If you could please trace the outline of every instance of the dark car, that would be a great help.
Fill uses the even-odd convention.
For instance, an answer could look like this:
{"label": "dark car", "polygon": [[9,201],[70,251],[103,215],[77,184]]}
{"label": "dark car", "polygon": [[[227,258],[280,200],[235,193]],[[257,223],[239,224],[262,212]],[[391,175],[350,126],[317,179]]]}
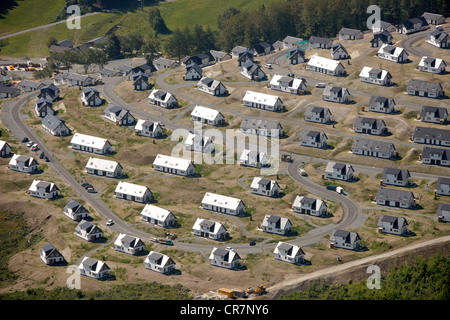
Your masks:
{"label": "dark car", "polygon": [[256,242],[254,241],[250,241],[249,244],[251,246],[255,246],[256,244]]}
{"label": "dark car", "polygon": [[45,157],[45,153],[43,152],[41,152],[39,156],[40,159],[44,159]]}
{"label": "dark car", "polygon": [[92,187],[93,187],[91,184],[87,183],[82,183],[81,186],[85,188]]}
{"label": "dark car", "polygon": [[26,137],[25,137],[22,139],[22,143],[25,143],[29,141],[30,140]]}
{"label": "dark car", "polygon": [[51,160],[46,156],[45,155],[44,159],[47,163],[48,162]]}
{"label": "dark car", "polygon": [[92,193],[96,193],[97,192],[94,188],[90,187],[89,186],[86,190],[88,191],[86,192]]}

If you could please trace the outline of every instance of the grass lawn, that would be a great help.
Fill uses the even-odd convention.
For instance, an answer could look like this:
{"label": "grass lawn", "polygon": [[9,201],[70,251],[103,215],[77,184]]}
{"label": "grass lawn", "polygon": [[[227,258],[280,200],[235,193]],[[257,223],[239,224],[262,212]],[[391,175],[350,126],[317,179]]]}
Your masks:
{"label": "grass lawn", "polygon": [[58,16],[63,9],[65,4],[64,0],[41,1],[35,0],[24,0],[18,1],[18,5],[8,12],[5,18],[1,20],[0,27],[0,35],[4,35],[35,27],[55,22]]}

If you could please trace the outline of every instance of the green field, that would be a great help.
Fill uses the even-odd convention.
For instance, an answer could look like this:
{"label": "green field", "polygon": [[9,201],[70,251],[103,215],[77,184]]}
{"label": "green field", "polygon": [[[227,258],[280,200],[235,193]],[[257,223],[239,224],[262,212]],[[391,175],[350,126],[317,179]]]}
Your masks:
{"label": "green field", "polygon": [[[144,7],[144,12],[136,10],[128,13],[102,13],[82,18],[80,30],[68,29],[65,23],[47,28],[8,38],[9,44],[2,48],[1,55],[13,57],[40,57],[48,55],[47,41],[51,36],[59,40],[68,39],[76,43],[81,43],[103,35],[113,27],[118,25],[118,34],[134,31],[143,35],[148,34],[151,30],[148,20],[148,7]],[[192,27],[197,24],[205,26],[209,25],[212,30],[217,30],[217,18],[226,8],[235,7],[242,11],[255,9],[263,4],[267,5],[278,0],[267,0],[263,2],[258,0],[228,0],[224,1],[210,0],[179,0],[171,2],[163,3],[158,5],[162,16],[170,30],[187,26]],[[64,0],[51,1],[51,10],[44,10],[46,14],[41,14],[38,4],[49,6],[49,0],[34,1],[30,0],[24,0],[18,7],[11,10],[6,19],[0,21],[0,34],[10,33],[53,22],[62,7]],[[162,36],[163,39],[168,36]]]}
{"label": "green field", "polygon": [[27,29],[54,22],[63,9],[64,8],[65,0],[22,0],[18,2],[18,6],[9,11],[5,19],[0,19],[0,36],[16,32]]}

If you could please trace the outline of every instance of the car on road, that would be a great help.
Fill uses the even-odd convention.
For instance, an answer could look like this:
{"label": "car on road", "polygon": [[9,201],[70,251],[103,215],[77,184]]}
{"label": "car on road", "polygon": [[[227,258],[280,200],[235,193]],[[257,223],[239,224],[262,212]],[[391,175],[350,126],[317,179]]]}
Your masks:
{"label": "car on road", "polygon": [[39,150],[39,148],[37,144],[34,144],[33,146],[32,144],[31,151],[35,151]]}
{"label": "car on road", "polygon": [[301,168],[298,169],[300,175],[303,176],[307,176],[307,174],[305,170]]}
{"label": "car on road", "polygon": [[251,246],[255,246],[256,244],[256,242],[254,241],[250,241],[249,244]]}
{"label": "car on road", "polygon": [[22,139],[22,143],[25,143],[29,141],[30,140],[26,137],[25,137]]}
{"label": "car on road", "polygon": [[40,159],[44,159],[45,157],[45,153],[43,152],[41,152],[39,156]]}
{"label": "car on road", "polygon": [[106,226],[110,226],[114,224],[114,221],[112,219],[108,219],[106,223]]}
{"label": "car on road", "polygon": [[28,147],[32,147],[34,144],[34,142],[33,141],[29,141],[26,146]]}
{"label": "car on road", "polygon": [[94,188],[90,187],[89,186],[86,190],[88,191],[86,192],[93,193],[97,193],[97,192]]}
{"label": "car on road", "polygon": [[325,88],[326,86],[326,84],[324,83],[317,83],[316,86],[316,88]]}

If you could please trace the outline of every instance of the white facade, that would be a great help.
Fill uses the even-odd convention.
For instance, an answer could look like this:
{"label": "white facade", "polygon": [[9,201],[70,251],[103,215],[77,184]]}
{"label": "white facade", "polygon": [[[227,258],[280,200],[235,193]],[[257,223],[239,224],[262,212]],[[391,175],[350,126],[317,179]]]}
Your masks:
{"label": "white facade", "polygon": [[339,229],[339,230],[334,230],[330,238],[330,243],[336,248],[341,248],[346,249],[353,250],[357,249],[360,245],[360,240],[361,240],[359,236],[356,232],[351,232]]}
{"label": "white facade", "polygon": [[202,92],[215,96],[220,96],[225,94],[227,90],[226,89],[226,88],[220,81],[205,77],[202,77],[198,83],[197,84],[197,89]]}
{"label": "white facade", "polygon": [[183,176],[192,176],[195,172],[195,168],[191,160],[184,159],[175,157],[158,154],[155,159],[153,163],[153,168],[158,171],[166,173],[171,173]]}
{"label": "white facade", "polygon": [[450,196],[450,178],[443,177],[439,177],[436,186],[436,190],[439,195]]}
{"label": "white facade", "polygon": [[324,58],[316,55],[315,55],[310,58],[310,59],[307,64],[307,70],[313,71],[326,74],[329,75],[336,76],[345,74],[345,69],[342,64],[338,61],[331,59]]}
{"label": "white facade", "polygon": [[408,54],[405,49],[388,44],[383,44],[380,48],[377,53],[378,58],[398,63],[402,63],[408,61]]}
{"label": "white facade", "polygon": [[327,85],[324,90],[322,94],[322,99],[325,101],[341,103],[348,103],[350,100],[350,93],[348,89],[346,88],[331,85]]}
{"label": "white facade", "polygon": [[88,135],[77,133],[75,133],[70,142],[72,146],[72,149],[93,153],[100,154],[106,154],[112,152],[112,147],[110,143],[107,139],[100,138]]}
{"label": "white facade", "polygon": [[280,188],[280,187],[276,181],[258,177],[255,177],[252,182],[250,187],[253,194],[256,194],[271,197],[278,196]]}
{"label": "white facade", "polygon": [[14,154],[12,158],[9,163],[9,168],[12,170],[21,172],[26,173],[32,173],[36,172],[38,168],[38,164],[36,160],[34,158],[17,154]]}
{"label": "white facade", "polygon": [[198,217],[192,228],[193,232],[195,236],[203,237],[208,239],[217,240],[225,240],[228,234],[226,229],[223,224],[217,222],[204,219]]}
{"label": "white facade", "polygon": [[145,267],[146,269],[161,273],[163,274],[167,274],[172,272],[175,271],[175,267],[176,263],[168,256],[154,251],[151,251],[144,261]]}
{"label": "white facade", "polygon": [[164,209],[150,204],[146,204],[146,205],[140,214],[142,218],[142,221],[148,222],[155,225],[167,228],[174,227],[177,225],[177,219],[170,210]]}
{"label": "white facade", "polygon": [[251,91],[246,91],[243,100],[243,104],[246,106],[269,111],[281,111],[283,104],[282,100],[277,96],[262,93]]}
{"label": "white facade", "polygon": [[295,78],[276,74],[274,74],[269,84],[270,88],[274,90],[290,93],[295,94],[300,94],[306,91],[306,83],[307,82],[302,79]]}
{"label": "white facade", "polygon": [[265,216],[261,225],[263,232],[271,233],[281,235],[286,235],[290,233],[291,232],[292,224],[289,219],[286,218],[273,215],[265,215]]}
{"label": "white facade", "polygon": [[258,167],[256,168],[270,166],[270,164],[269,159],[265,153],[261,153],[256,151],[244,149],[241,154],[240,159],[239,157],[239,162],[241,165],[253,167]]}
{"label": "white facade", "polygon": [[327,210],[327,206],[326,206],[325,202],[320,199],[316,199],[303,196],[297,195],[292,206],[294,212],[304,214],[308,214],[314,216],[322,216],[326,214]]}
{"label": "white facade", "polygon": [[74,221],[78,221],[78,222],[86,218],[89,218],[89,211],[83,206],[76,201],[74,200],[70,200],[65,206],[63,211],[66,216],[70,219]]}
{"label": "white facade", "polygon": [[0,140],[0,157],[6,157],[10,155],[11,153],[11,148],[9,144],[5,141]]}
{"label": "white facade", "polygon": [[80,274],[89,277],[96,279],[101,279],[108,278],[110,275],[110,270],[109,266],[105,263],[101,261],[87,257],[85,257],[82,261],[79,266]]}
{"label": "white facade", "polygon": [[137,135],[142,136],[144,136],[153,138],[157,138],[162,136],[162,129],[161,125],[157,122],[155,122],[147,120],[139,119],[136,124],[134,129]]}
{"label": "white facade", "polygon": [[233,215],[239,215],[245,213],[245,205],[241,199],[225,196],[208,192],[204,196],[202,203],[202,208],[208,210]]}
{"label": "white facade", "polygon": [[408,224],[407,220],[405,218],[397,217],[386,215],[381,215],[377,224],[380,231],[384,233],[388,233],[396,235],[403,235],[407,233],[408,232],[407,228]]}
{"label": "white facade", "polygon": [[301,145],[304,146],[310,147],[321,148],[325,147],[327,144],[327,139],[328,139],[326,134],[322,132],[320,132],[309,130],[304,130],[301,135]]}
{"label": "white facade", "polygon": [[277,260],[294,264],[302,263],[304,261],[304,257],[305,253],[300,247],[284,242],[279,241],[277,245],[273,252]]}
{"label": "white facade", "polygon": [[419,70],[423,72],[433,73],[437,74],[446,72],[445,71],[446,66],[446,62],[443,59],[424,56],[423,56],[420,61],[418,65]]}
{"label": "white facade", "polygon": [[90,157],[85,167],[86,167],[87,173],[96,175],[109,177],[114,178],[120,178],[122,175],[122,167],[119,163],[115,161],[102,159],[98,158]]}
{"label": "white facade", "polygon": [[209,137],[203,136],[203,137],[199,134],[193,133],[189,133],[184,143],[187,149],[191,151],[193,151],[205,153],[211,153],[214,149],[214,145],[212,139]]}
{"label": "white facade", "polygon": [[28,191],[28,193],[32,196],[45,199],[52,199],[58,196],[59,194],[59,190],[54,183],[51,183],[43,181],[38,180],[34,180]]}
{"label": "white facade", "polygon": [[218,110],[196,105],[191,114],[192,120],[206,124],[217,126],[224,124],[225,118]]}
{"label": "white facade", "polygon": [[332,162],[328,162],[328,163],[325,170],[326,178],[339,180],[348,181],[353,179],[354,170],[352,166],[348,164]]}
{"label": "white facade", "polygon": [[391,84],[392,75],[386,70],[382,70],[364,66],[359,75],[361,81],[373,84],[382,85],[386,86]]}
{"label": "white facade", "polygon": [[141,239],[136,237],[121,233],[120,233],[116,240],[115,239],[114,246],[115,250],[121,252],[133,255],[137,255],[138,254],[144,250],[145,245]]}
{"label": "white facade", "polygon": [[234,249],[230,248],[223,249],[214,247],[209,257],[210,263],[211,265],[225,268],[230,269],[237,268],[240,264],[240,257],[236,251]]}
{"label": "white facade", "polygon": [[117,186],[115,190],[115,194],[116,198],[126,200],[133,201],[141,203],[146,203],[152,201],[152,192],[147,187],[143,186],[122,181],[120,181]]}
{"label": "white facade", "polygon": [[85,240],[90,242],[94,241],[103,237],[103,233],[101,229],[97,226],[85,220],[83,220],[76,226],[75,231],[75,235]]}
{"label": "white facade", "polygon": [[84,106],[98,106],[102,104],[102,100],[100,97],[100,93],[97,89],[87,88],[82,91],[81,96],[81,102],[82,100]]}
{"label": "white facade", "polygon": [[178,100],[171,93],[156,89],[154,89],[150,94],[148,98],[149,98],[149,102],[154,105],[166,108],[173,108],[178,106]]}

